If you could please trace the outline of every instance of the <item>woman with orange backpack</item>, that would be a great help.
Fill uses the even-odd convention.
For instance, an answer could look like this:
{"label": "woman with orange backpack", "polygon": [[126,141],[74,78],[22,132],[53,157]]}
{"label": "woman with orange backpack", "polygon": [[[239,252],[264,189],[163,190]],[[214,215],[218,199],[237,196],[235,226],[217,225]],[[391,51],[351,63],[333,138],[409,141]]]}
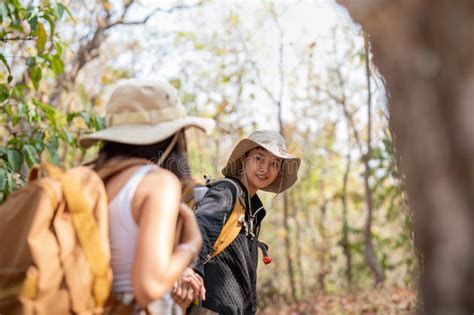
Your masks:
{"label": "woman with orange backpack", "polygon": [[[112,291],[112,300],[121,302],[109,304],[109,313],[118,313],[120,308],[133,313],[139,313],[144,311],[148,314],[180,314],[180,309],[173,303],[169,290],[201,249],[202,240],[193,211],[181,204],[181,188],[180,181],[191,177],[187,159],[184,135],[184,128],[196,127],[209,133],[215,123],[210,119],[187,116],[175,90],[168,82],[156,81],[124,80],[113,90],[106,108],[106,129],[81,137],[80,144],[87,149],[101,139],[104,143],[94,164],[95,169],[106,178],[105,185],[109,201],[109,231],[111,250],[111,262],[113,274]],[[182,232],[180,237],[176,231],[178,216],[182,219]],[[174,240],[180,238],[180,242],[177,246]],[[121,171],[109,171],[117,168]],[[196,277],[189,281],[196,281]]]}

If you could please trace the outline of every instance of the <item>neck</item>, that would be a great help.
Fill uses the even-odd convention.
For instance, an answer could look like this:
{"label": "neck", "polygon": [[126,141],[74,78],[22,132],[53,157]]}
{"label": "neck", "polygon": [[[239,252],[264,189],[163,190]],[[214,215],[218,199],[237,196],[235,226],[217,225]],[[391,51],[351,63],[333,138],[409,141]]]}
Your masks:
{"label": "neck", "polygon": [[253,197],[256,193],[258,189],[257,187],[249,183],[246,177],[245,173],[239,176],[239,180],[243,183],[246,188],[248,193],[250,197]]}

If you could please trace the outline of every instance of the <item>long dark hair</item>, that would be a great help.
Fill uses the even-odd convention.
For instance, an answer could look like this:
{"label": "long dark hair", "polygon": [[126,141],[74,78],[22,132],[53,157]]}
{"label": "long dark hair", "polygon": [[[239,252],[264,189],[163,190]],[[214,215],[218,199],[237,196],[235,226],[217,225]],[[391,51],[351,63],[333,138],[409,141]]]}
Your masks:
{"label": "long dark hair", "polygon": [[159,142],[148,145],[137,145],[127,144],[109,141],[105,141],[103,146],[99,152],[97,159],[93,163],[95,168],[98,169],[107,163],[110,159],[119,157],[124,158],[141,158],[149,160],[152,163],[157,163],[160,159],[173,140],[174,136],[178,136],[177,140],[167,157],[163,161],[160,166],[172,172],[182,181],[191,179],[191,172],[187,152],[186,138],[183,130],[180,130],[178,135],[174,134],[168,138]]}

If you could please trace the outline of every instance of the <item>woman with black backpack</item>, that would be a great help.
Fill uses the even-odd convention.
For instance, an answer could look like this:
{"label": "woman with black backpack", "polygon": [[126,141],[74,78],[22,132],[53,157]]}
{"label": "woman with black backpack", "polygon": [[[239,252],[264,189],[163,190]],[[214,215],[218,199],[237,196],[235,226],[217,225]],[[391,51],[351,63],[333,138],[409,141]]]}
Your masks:
{"label": "woman with black backpack", "polygon": [[[266,256],[267,246],[258,240],[261,224],[266,212],[256,192],[260,190],[276,193],[281,193],[293,185],[296,181],[301,160],[287,152],[287,144],[283,137],[275,131],[264,130],[254,132],[247,138],[241,140],[233,150],[227,163],[222,172],[228,180],[222,180],[208,190],[201,201],[196,204],[196,217],[203,236],[203,246],[195,263],[186,270],[183,277],[173,291],[173,297],[177,303],[187,307],[199,295],[205,293],[205,299],[201,301],[202,307],[192,306],[203,314],[249,314],[255,314],[257,309],[256,278],[259,247],[264,253],[264,263],[272,261]],[[223,250],[219,249],[221,245],[221,231],[226,229],[226,222],[232,219],[237,203],[241,203],[245,213],[236,222],[242,227],[237,231],[236,236]],[[198,291],[186,280],[191,276],[202,277],[204,284]]]}

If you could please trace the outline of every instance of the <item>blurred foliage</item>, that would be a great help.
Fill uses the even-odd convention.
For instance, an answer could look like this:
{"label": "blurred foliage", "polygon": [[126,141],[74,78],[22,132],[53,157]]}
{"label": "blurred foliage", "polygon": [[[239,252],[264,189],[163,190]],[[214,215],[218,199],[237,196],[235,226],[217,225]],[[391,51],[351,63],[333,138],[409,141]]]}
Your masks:
{"label": "blurred foliage", "polygon": [[42,1],[39,5],[30,4],[24,5],[19,0],[8,0],[0,5],[0,22],[2,27],[0,33],[0,42],[2,46],[0,58],[3,64],[0,74],[0,120],[3,127],[0,131],[1,140],[0,155],[0,202],[16,189],[24,184],[30,168],[44,159],[60,165],[65,158],[60,154],[65,152],[64,147],[77,148],[75,129],[76,117],[83,121],[88,129],[101,129],[104,121],[85,111],[77,112],[66,112],[60,108],[56,108],[48,104],[47,81],[55,78],[64,72],[64,64],[62,58],[64,44],[57,32],[57,25],[68,16],[72,19],[69,9],[59,2]]}

